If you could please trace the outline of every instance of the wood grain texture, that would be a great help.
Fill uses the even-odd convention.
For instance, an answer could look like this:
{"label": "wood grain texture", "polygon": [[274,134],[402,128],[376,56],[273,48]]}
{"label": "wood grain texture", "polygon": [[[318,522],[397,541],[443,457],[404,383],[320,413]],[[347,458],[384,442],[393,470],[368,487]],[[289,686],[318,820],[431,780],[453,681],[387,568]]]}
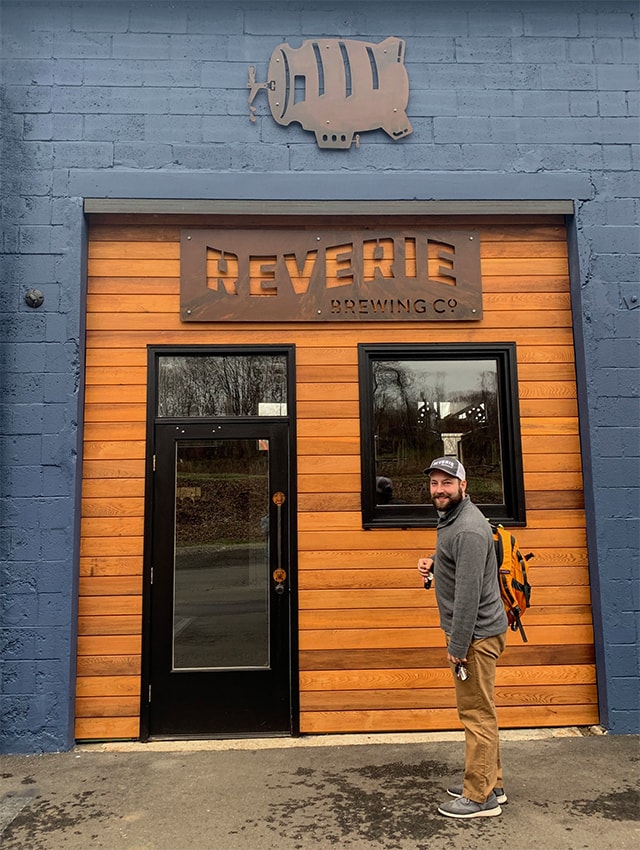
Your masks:
{"label": "wood grain texture", "polygon": [[[462,728],[455,708],[424,708],[389,710],[333,711],[301,712],[301,734],[318,734],[339,733],[455,730]],[[557,727],[571,725],[592,725],[598,723],[597,705],[573,705],[507,706],[498,709],[498,720],[501,728]]]}
{"label": "wood grain texture", "polygon": [[[299,649],[301,725],[302,733],[459,729],[434,596],[423,591],[415,567],[418,556],[433,549],[436,534],[429,529],[363,531],[361,526],[358,343],[516,342],[528,527],[517,530],[523,547],[537,553],[530,565],[534,603],[526,618],[528,645],[512,634],[499,664],[497,701],[503,727],[579,725],[598,722],[566,234],[561,218],[485,218],[380,220],[381,225],[475,228],[480,231],[484,318],[478,323],[282,324],[181,324],[179,316],[181,226],[220,226],[220,219],[94,215],[90,228],[88,280],[76,736],[81,740],[138,737],[139,731],[146,428],[147,345],[154,344],[293,344],[296,348]],[[285,215],[269,221],[269,226],[288,228],[292,222]],[[221,226],[246,226],[246,220],[231,215]],[[308,229],[325,224],[319,219],[301,222]],[[331,226],[353,226],[337,217]]]}

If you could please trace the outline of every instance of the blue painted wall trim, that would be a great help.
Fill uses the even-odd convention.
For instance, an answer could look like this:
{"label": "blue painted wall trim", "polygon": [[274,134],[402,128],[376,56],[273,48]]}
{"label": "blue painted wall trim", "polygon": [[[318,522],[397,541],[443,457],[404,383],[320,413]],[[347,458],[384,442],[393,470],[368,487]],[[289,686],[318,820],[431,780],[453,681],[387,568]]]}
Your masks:
{"label": "blue painted wall trim", "polygon": [[[576,371],[576,380],[585,510],[587,545],[592,606],[600,723],[606,728],[610,727],[609,704],[607,684],[606,623],[602,603],[602,587],[601,564],[599,560],[596,529],[597,520],[594,496],[593,461],[590,437],[590,421],[586,366],[586,349],[582,324],[577,321],[574,325],[574,340]],[[576,220],[574,216],[566,217],[570,281],[571,305],[574,316],[581,317],[583,313],[580,266]]]}
{"label": "blue painted wall trim", "polygon": [[[78,362],[78,372],[81,377],[85,375],[86,331],[86,305],[88,262],[88,224],[82,210],[82,205],[79,201],[76,210],[76,220],[72,232],[77,233],[79,267],[77,271],[77,285],[73,290],[79,293]],[[81,532],[82,515],[78,508],[81,504],[82,488],[82,480],[84,408],[85,385],[83,377],[78,383],[77,426],[75,433],[75,454],[76,458],[74,498],[73,537],[73,565],[80,565]],[[78,627],[79,577],[79,569],[73,569],[71,577],[71,585],[69,674],[68,741],[75,741],[75,715]]]}

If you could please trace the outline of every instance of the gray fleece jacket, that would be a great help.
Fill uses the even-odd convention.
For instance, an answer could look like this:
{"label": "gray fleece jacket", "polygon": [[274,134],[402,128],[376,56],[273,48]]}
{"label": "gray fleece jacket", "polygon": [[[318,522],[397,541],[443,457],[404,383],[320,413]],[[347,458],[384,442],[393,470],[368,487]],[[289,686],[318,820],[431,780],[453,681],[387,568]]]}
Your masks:
{"label": "gray fleece jacket", "polygon": [[440,616],[440,625],[449,637],[448,652],[455,657],[465,658],[472,640],[502,634],[508,627],[507,617],[501,600],[497,574],[497,566],[492,533],[488,522],[480,510],[466,497],[449,513],[440,518],[437,527],[437,541],[434,570],[436,595]]}

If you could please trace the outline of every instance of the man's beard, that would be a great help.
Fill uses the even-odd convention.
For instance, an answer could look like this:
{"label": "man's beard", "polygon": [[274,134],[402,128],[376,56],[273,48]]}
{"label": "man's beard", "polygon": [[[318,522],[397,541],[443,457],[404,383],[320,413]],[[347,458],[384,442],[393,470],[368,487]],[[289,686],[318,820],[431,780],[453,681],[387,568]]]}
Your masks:
{"label": "man's beard", "polygon": [[[457,494],[453,494],[449,496],[441,497],[438,500],[436,497],[432,497],[432,502],[436,510],[446,513],[456,507],[461,502],[464,497],[464,493],[461,487],[459,485]],[[437,504],[439,500],[441,504]]]}

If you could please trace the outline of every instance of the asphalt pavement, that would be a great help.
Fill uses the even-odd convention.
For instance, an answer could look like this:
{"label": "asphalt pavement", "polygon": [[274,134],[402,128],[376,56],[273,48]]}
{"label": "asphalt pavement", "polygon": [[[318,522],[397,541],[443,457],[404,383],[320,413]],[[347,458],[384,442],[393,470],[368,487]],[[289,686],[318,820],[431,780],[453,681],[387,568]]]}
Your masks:
{"label": "asphalt pavement", "polygon": [[500,817],[456,821],[437,814],[437,806],[447,799],[446,785],[461,780],[463,742],[461,733],[400,735],[329,736],[305,738],[103,744],[80,746],[70,752],[27,756],[0,755],[0,847],[4,850],[315,850],[573,850],[640,850],[640,736],[599,735],[600,729],[550,729],[502,733],[502,751],[508,800]]}

